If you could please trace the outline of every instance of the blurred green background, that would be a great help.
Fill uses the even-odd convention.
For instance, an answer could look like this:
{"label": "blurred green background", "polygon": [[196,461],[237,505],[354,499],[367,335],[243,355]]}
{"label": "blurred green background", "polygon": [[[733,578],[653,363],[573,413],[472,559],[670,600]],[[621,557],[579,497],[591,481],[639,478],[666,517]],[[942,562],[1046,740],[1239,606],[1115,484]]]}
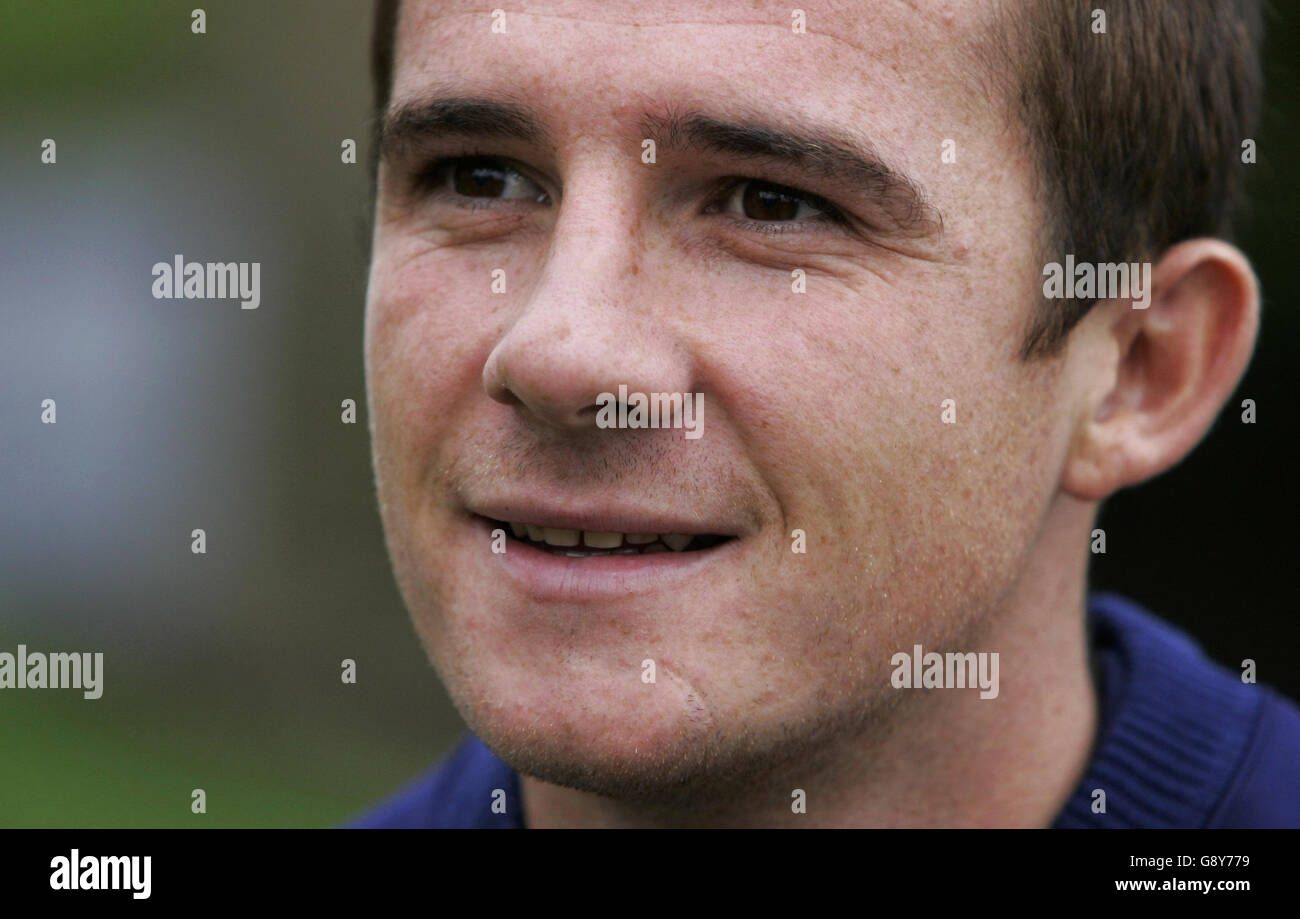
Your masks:
{"label": "blurred green background", "polygon": [[[0,649],[104,651],[105,695],[91,703],[74,691],[0,693],[0,826],[329,826],[368,806],[432,763],[463,728],[415,639],[391,576],[371,484],[361,345],[369,202],[369,3],[250,0],[207,4],[207,34],[191,34],[190,3],[155,0],[5,0],[0,15]],[[1266,300],[1262,342],[1238,398],[1256,398],[1261,421],[1247,429],[1232,408],[1192,459],[1150,485],[1117,496],[1105,509],[1110,554],[1093,562],[1096,585],[1123,590],[1189,630],[1226,664],[1255,657],[1262,680],[1300,696],[1300,632],[1288,575],[1294,566],[1294,372],[1297,226],[1295,16],[1289,8],[1269,16],[1267,114],[1251,176],[1254,207],[1239,242],[1257,264]],[[150,267],[177,254],[198,260],[262,262],[262,304],[252,312],[228,302],[153,300]],[[58,425],[38,423],[44,398],[57,399]],[[38,162],[43,138],[57,140],[57,166]],[[190,531],[207,529],[207,555],[190,554]],[[358,402],[358,424],[340,424],[340,401]],[[339,161],[344,138],[358,141],[358,165]],[[340,683],[343,658],[357,660],[358,683]],[[207,793],[206,815],[189,811],[194,787]]]}
{"label": "blurred green background", "polygon": [[[429,766],[462,728],[417,642],[391,576],[372,488],[361,350],[369,201],[368,2],[224,2],[205,4],[207,34],[192,34],[190,11],[202,4],[147,0],[0,3],[0,252],[0,385],[0,649],[105,651],[105,694],[93,703],[74,691],[0,692],[0,826],[332,826]],[[261,261],[262,306],[245,312],[233,301],[153,300],[151,266],[177,253],[199,261]],[[57,425],[37,424],[43,398],[58,402]],[[57,140],[57,165],[38,162],[43,138]],[[359,165],[341,163],[342,139],[357,140]],[[190,553],[190,531],[207,531],[207,555]],[[206,789],[208,813],[190,814],[193,788]],[[357,660],[358,683],[340,683],[343,658]],[[340,402],[358,403],[358,424],[342,425]]]}

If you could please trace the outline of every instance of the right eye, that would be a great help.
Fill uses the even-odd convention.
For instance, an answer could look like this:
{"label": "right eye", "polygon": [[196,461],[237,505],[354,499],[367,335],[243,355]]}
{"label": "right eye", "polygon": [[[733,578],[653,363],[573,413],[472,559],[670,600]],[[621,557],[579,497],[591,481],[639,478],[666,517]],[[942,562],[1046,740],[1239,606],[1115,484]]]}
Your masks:
{"label": "right eye", "polygon": [[501,159],[481,156],[448,159],[437,162],[426,173],[425,182],[432,190],[446,192],[460,197],[484,200],[522,200],[545,203],[549,200],[546,192],[524,174]]}

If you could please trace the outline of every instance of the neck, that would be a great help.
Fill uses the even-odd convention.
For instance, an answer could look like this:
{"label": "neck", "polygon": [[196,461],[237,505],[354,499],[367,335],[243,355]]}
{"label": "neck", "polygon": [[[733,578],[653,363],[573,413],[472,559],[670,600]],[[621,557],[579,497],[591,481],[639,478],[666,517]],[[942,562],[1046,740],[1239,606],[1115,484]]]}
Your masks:
{"label": "neck", "polygon": [[[690,807],[637,805],[520,776],[524,813],[529,827],[787,826],[794,827],[1049,827],[1081,778],[1089,760],[1098,719],[1096,694],[1089,671],[1084,613],[1088,542],[1095,506],[1059,495],[1028,562],[996,611],[989,615],[979,651],[998,652],[1001,678],[997,698],[982,699],[978,689],[936,689],[910,692],[898,705],[884,707],[867,732],[819,750],[817,758],[774,768],[756,781],[745,779],[745,793]],[[805,791],[806,812],[770,806],[773,801],[793,802],[792,789]]]}

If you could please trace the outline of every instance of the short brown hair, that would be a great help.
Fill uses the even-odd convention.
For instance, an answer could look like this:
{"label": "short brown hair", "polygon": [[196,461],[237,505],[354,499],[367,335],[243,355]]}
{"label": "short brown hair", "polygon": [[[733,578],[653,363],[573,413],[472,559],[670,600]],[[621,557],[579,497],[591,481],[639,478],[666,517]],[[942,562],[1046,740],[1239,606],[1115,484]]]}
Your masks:
{"label": "short brown hair", "polygon": [[[1104,33],[1099,30],[1093,0],[1016,0],[996,6],[980,54],[1011,119],[1023,126],[1050,216],[1039,244],[1044,263],[1073,252],[1081,262],[1148,261],[1178,241],[1195,236],[1227,236],[1241,192],[1241,145],[1255,130],[1262,91],[1260,0],[1106,0]],[[1055,353],[1096,300],[1052,300],[1035,313],[1020,348],[1024,358]],[[376,125],[390,101],[399,0],[376,0],[372,46]]]}
{"label": "short brown hair", "polygon": [[[999,6],[986,44],[987,64],[1013,117],[1024,127],[1049,215],[1040,244],[1044,262],[1061,261],[1067,252],[1089,262],[1148,261],[1184,238],[1228,235],[1241,192],[1242,144],[1255,132],[1263,83],[1259,56],[1263,30],[1260,0],[1109,0],[1103,6],[1105,32],[1093,31],[1101,5],[1091,0],[1021,0]],[[1021,348],[1025,357],[1056,352],[1096,300],[1055,300],[1035,314]]]}

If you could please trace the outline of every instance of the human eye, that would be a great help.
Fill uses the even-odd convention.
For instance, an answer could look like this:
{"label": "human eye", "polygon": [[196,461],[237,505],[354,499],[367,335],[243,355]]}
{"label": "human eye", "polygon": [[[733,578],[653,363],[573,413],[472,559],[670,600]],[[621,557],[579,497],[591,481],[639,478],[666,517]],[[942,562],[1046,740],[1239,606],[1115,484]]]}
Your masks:
{"label": "human eye", "polygon": [[845,224],[845,218],[835,206],[819,196],[790,187],[756,179],[740,179],[733,181],[708,209],[712,212],[734,215],[742,226],[763,233],[780,233],[795,230],[797,224]]}
{"label": "human eye", "polygon": [[433,163],[420,175],[419,184],[425,192],[461,200],[457,202],[470,206],[483,206],[492,201],[514,200],[545,204],[550,200],[548,194],[535,182],[508,161],[498,157],[482,156],[466,156],[443,159]]}

